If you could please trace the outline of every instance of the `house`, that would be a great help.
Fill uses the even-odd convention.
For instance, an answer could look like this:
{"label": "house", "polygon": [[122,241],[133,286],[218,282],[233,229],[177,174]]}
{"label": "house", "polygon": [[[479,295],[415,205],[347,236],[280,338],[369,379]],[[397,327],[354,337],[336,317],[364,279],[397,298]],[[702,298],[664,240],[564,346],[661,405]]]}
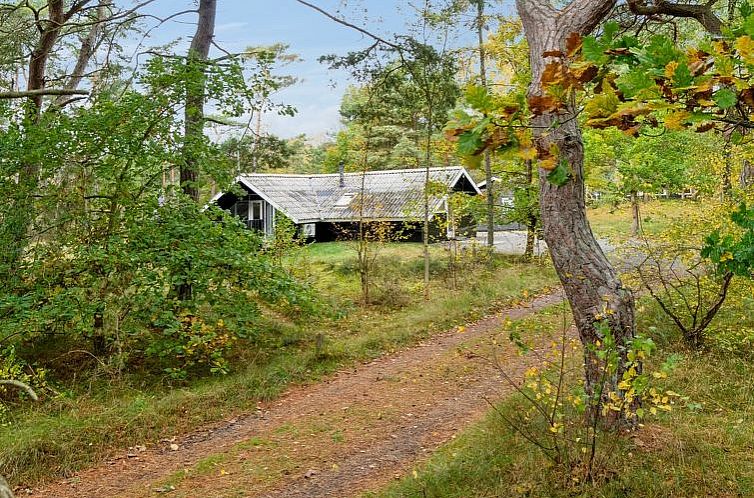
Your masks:
{"label": "house", "polygon": [[[274,233],[276,222],[282,214],[298,227],[301,234],[316,241],[332,241],[357,228],[360,220],[388,222],[402,228],[408,240],[421,240],[421,222],[424,216],[425,168],[348,173],[342,172],[333,174],[244,174],[235,179],[240,188],[234,192],[220,192],[212,200],[220,207],[241,218],[251,228],[269,235]],[[471,195],[480,194],[479,188],[463,167],[438,167],[429,169],[430,184],[444,186],[448,192],[465,192]],[[441,220],[448,218],[447,195],[431,195],[429,205],[435,237],[452,236],[442,226]]]}
{"label": "house", "polygon": [[[513,191],[508,188],[501,188],[501,186],[497,185],[501,179],[496,176],[492,176],[491,181],[499,196],[497,200],[496,205],[506,208],[512,208],[514,205],[514,200]],[[486,191],[487,185],[486,179],[477,183],[477,187],[482,191]]]}

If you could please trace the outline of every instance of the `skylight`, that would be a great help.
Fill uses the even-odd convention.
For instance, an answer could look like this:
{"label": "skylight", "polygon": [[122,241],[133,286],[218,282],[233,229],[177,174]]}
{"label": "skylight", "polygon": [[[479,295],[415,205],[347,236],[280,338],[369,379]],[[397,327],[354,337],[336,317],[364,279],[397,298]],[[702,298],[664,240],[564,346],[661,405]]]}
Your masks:
{"label": "skylight", "polygon": [[347,193],[342,195],[334,205],[336,207],[345,207],[349,206],[356,194],[352,193]]}

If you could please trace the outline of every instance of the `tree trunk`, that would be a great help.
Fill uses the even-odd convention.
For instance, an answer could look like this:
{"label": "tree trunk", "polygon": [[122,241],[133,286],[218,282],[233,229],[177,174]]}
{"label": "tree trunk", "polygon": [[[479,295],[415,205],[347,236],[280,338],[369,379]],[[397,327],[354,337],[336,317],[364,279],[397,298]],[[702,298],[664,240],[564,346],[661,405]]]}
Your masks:
{"label": "tree trunk", "polygon": [[641,228],[640,213],[640,209],[637,192],[630,192],[630,198],[632,215],[632,219],[631,234],[634,236],[638,236],[640,232]]}
{"label": "tree trunk", "polygon": [[[186,63],[189,69],[189,80],[186,87],[186,103],[184,117],[184,152],[183,163],[180,169],[180,179],[182,191],[194,201],[199,203],[198,176],[198,160],[194,151],[204,137],[205,73],[205,67],[214,34],[217,0],[200,0],[199,5],[198,25],[189,50]],[[193,76],[197,77],[197,81],[190,80]]]}
{"label": "tree trunk", "polygon": [[[9,245],[2,253],[0,263],[0,276],[4,282],[16,276],[17,269],[27,243],[29,231],[34,218],[34,195],[38,185],[40,172],[39,164],[32,161],[22,165],[18,175],[18,186],[11,201],[12,205],[3,221],[1,239]],[[48,4],[48,19],[41,19],[36,23],[40,34],[38,43],[30,54],[27,84],[27,91],[41,90],[45,88],[45,79],[48,58],[59,37],[60,31],[65,21],[64,0],[50,0]],[[38,124],[42,113],[43,94],[30,96],[24,119],[25,127],[32,127]]]}
{"label": "tree trunk", "polygon": [[[556,144],[560,152],[559,160],[567,162],[571,172],[571,179],[561,187],[547,181],[547,171],[540,171],[540,204],[544,234],[553,262],[570,304],[581,341],[584,346],[585,392],[597,402],[589,411],[589,415],[599,417],[606,426],[615,426],[622,423],[617,412],[610,410],[603,417],[601,407],[607,401],[609,393],[622,394],[618,384],[625,370],[627,343],[635,337],[634,299],[630,291],[623,286],[615,271],[595,239],[586,216],[583,162],[584,156],[583,142],[577,119],[577,106],[572,101],[563,112],[545,114],[534,118],[532,124],[537,145],[548,151],[551,144]],[[521,17],[530,49],[530,60],[533,79],[529,91],[529,96],[542,95],[541,78],[546,62],[542,54],[549,50],[565,50],[565,39],[573,32],[584,34],[591,32],[610,11],[615,2],[604,0],[575,0],[559,11],[543,0],[517,0],[517,8]],[[618,369],[610,375],[605,375],[605,366],[594,351],[604,338],[597,325],[605,319],[615,340],[619,356]]]}
{"label": "tree trunk", "polygon": [[[206,63],[214,34],[217,0],[200,0],[199,7],[198,25],[190,46],[186,62],[188,70],[188,79],[186,83],[186,103],[184,117],[184,128],[183,161],[180,167],[180,183],[183,193],[195,202],[199,203],[198,172],[198,161],[196,150],[204,139],[204,113],[206,82],[205,77]],[[185,301],[193,298],[193,290],[191,282],[184,282],[177,287],[178,295],[180,300]],[[188,264],[190,269],[190,260]]]}
{"label": "tree trunk", "polygon": [[[486,196],[487,206],[487,244],[491,252],[494,247],[494,203],[495,197],[491,166],[491,154],[489,150],[485,148],[484,155]],[[475,0],[477,7],[477,27],[478,47],[480,71],[480,82],[483,87],[487,89],[486,60],[486,52],[484,44],[484,8],[485,0]],[[489,262],[492,263],[492,258]]]}
{"label": "tree trunk", "polygon": [[741,173],[739,179],[739,184],[742,189],[747,189],[754,185],[754,164],[747,160],[744,160]]}
{"label": "tree trunk", "polygon": [[527,220],[527,232],[526,245],[524,255],[524,259],[531,260],[534,254],[534,249],[536,232],[537,218],[534,214],[531,208],[531,197],[533,178],[533,162],[530,160],[526,160],[525,164],[526,168],[526,178],[527,200],[527,208],[528,213]]}

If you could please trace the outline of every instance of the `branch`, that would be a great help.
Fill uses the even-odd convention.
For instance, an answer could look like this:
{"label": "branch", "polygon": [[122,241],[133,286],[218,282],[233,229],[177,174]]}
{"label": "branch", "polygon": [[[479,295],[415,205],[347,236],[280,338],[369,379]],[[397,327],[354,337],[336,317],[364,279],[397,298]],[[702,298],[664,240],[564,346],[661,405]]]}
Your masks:
{"label": "branch", "polygon": [[310,8],[318,12],[339,24],[351,28],[372,39],[399,51],[402,51],[400,46],[368,31],[367,30],[331,14],[323,9],[315,5],[304,0],[296,0],[297,2]]}
{"label": "branch", "polygon": [[729,286],[733,277],[733,273],[729,272],[724,275],[722,285],[717,297],[717,300],[706,314],[697,328],[698,331],[702,331],[708,326],[723,304],[726,298]]}
{"label": "branch", "polygon": [[33,401],[38,401],[39,399],[37,395],[33,389],[28,385],[22,382],[15,380],[0,380],[0,385],[11,385],[16,387],[24,391],[31,397]]}
{"label": "branch", "polygon": [[691,18],[697,21],[710,33],[716,35],[722,34],[723,23],[713,11],[713,7],[717,0],[710,0],[704,4],[688,4],[670,3],[665,0],[654,0],[650,6],[645,0],[627,0],[628,7],[632,13],[645,16],[664,15],[683,18]]}
{"label": "branch", "polygon": [[583,35],[591,33],[608,16],[615,6],[616,0],[574,0],[560,11],[559,26],[563,26],[565,36],[573,32],[576,32]]}
{"label": "branch", "polygon": [[34,97],[52,95],[83,95],[88,96],[89,92],[85,90],[65,89],[47,89],[44,88],[40,89],[21,91],[12,91],[0,92],[0,99],[10,99]]}

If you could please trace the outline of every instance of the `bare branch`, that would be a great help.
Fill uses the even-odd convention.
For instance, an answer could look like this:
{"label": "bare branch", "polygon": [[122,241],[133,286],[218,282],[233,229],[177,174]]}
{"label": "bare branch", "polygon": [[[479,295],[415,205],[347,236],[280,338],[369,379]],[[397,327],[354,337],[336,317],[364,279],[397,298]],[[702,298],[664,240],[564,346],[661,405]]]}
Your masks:
{"label": "bare branch", "polygon": [[310,8],[318,12],[332,20],[344,26],[351,28],[372,39],[399,51],[402,50],[400,46],[381,37],[372,33],[365,29],[340,18],[309,2],[304,0],[296,0],[297,2]]}
{"label": "bare branch", "polygon": [[722,32],[723,23],[712,9],[717,0],[711,0],[703,4],[691,4],[671,3],[664,0],[652,0],[651,4],[644,0],[627,0],[628,7],[634,14],[648,16],[665,15],[673,17],[696,19],[709,33],[719,36]]}
{"label": "bare branch", "polygon": [[49,89],[43,88],[39,89],[22,91],[10,91],[0,92],[0,99],[11,99],[49,96],[72,95],[89,95],[89,91],[85,90],[65,89]]}

